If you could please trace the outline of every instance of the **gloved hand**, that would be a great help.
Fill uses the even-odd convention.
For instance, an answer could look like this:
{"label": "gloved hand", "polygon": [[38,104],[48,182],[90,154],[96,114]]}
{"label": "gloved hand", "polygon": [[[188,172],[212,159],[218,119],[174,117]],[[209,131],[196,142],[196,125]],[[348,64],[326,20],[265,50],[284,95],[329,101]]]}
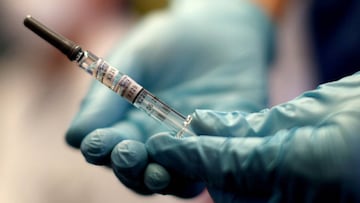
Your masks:
{"label": "gloved hand", "polygon": [[[271,54],[271,25],[266,16],[253,5],[246,2],[236,0],[226,1],[214,1],[200,0],[198,1],[176,1],[169,10],[158,13],[145,19],[114,51],[108,62],[132,78],[159,98],[177,110],[185,115],[192,113],[195,108],[208,108],[228,111],[239,109],[249,112],[257,111],[265,106],[267,101],[267,69]],[[141,144],[129,145],[129,140],[145,142],[150,134],[166,130],[143,113],[131,106],[123,99],[100,84],[96,81],[83,101],[80,110],[73,121],[66,135],[67,142],[74,147],[80,147],[87,161],[94,164],[111,166],[117,176],[124,184],[138,192],[144,194],[153,193],[143,183],[146,178],[141,175],[147,167],[148,162],[146,150]],[[153,164],[147,171],[158,171],[164,179],[163,184],[167,185],[168,177],[166,171]],[[179,196],[189,196],[189,194],[179,194]],[[155,185],[151,190],[157,190]],[[114,146],[119,143],[116,147],[113,152]]]}
{"label": "gloved hand", "polygon": [[237,111],[226,113],[207,110],[199,110],[195,112],[192,126],[196,132],[202,136],[177,139],[163,134],[151,137],[146,144],[149,153],[149,157],[166,168],[173,175],[195,181],[203,181],[207,186],[210,194],[215,202],[247,202],[263,200],[270,202],[355,202],[360,200],[356,195],[360,188],[360,159],[358,155],[360,144],[360,72],[336,82],[326,84],[313,91],[309,91],[291,101],[257,113],[242,113]]}

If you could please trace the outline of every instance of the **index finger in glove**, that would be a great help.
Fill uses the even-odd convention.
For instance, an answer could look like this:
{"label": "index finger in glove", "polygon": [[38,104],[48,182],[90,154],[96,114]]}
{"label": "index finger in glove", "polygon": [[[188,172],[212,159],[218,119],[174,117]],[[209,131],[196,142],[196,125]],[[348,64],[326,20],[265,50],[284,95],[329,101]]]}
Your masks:
{"label": "index finger in glove", "polygon": [[[249,156],[248,152],[264,142],[263,138],[236,138],[212,137],[206,136],[192,137],[181,139],[177,139],[169,136],[161,135],[157,135],[152,137],[147,141],[146,145],[149,155],[152,159],[166,168],[172,174],[184,177],[186,179],[194,181],[203,181],[209,186],[221,189],[234,187],[233,189],[239,190],[238,186],[241,186],[237,183],[252,182],[248,180],[237,180],[241,178],[248,177],[246,173],[242,176],[237,174],[243,169],[240,169],[246,166],[240,163],[245,163]],[[234,156],[234,152],[241,147],[242,155]]]}

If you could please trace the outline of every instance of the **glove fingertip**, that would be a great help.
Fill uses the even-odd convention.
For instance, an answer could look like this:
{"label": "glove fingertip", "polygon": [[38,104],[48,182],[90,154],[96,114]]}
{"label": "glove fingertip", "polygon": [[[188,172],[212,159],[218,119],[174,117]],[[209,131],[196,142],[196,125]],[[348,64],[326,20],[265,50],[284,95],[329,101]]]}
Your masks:
{"label": "glove fingertip", "polygon": [[242,136],[249,136],[252,132],[245,118],[249,113],[239,111],[225,112],[209,110],[196,110],[193,115],[193,119],[191,123],[191,126],[195,133],[200,135],[221,136],[231,137]]}
{"label": "glove fingertip", "polygon": [[224,114],[225,113],[209,110],[203,109],[205,110],[199,109],[197,109],[193,114],[193,119],[191,123],[191,126],[195,133],[202,135],[208,134],[212,134],[213,128],[219,125],[221,118],[222,114]]}
{"label": "glove fingertip", "polygon": [[111,152],[115,145],[123,139],[122,136],[120,136],[110,128],[106,128],[102,129],[99,129],[95,130],[86,136],[83,140],[80,147],[82,153],[88,162],[97,165],[106,165],[110,163],[110,156]]}
{"label": "glove fingertip", "polygon": [[65,136],[65,140],[67,144],[75,148],[80,148],[81,144],[82,141],[86,134],[85,133],[81,128],[78,128],[70,127],[66,133]]}
{"label": "glove fingertip", "polygon": [[147,151],[146,150],[145,145],[142,143],[130,140],[124,140],[115,146],[111,153],[111,159],[113,168],[117,170],[115,171],[119,173],[124,173],[128,174],[132,176],[136,176],[144,170],[146,166],[148,159]]}
{"label": "glove fingertip", "polygon": [[130,140],[124,140],[115,146],[111,154],[111,160],[113,171],[116,176],[122,183],[136,192],[143,195],[149,195],[154,193],[146,187],[143,180],[144,171],[148,163],[148,159],[146,150],[144,144],[142,143]]}
{"label": "glove fingertip", "polygon": [[75,148],[80,148],[82,142],[85,137],[90,133],[98,128],[102,127],[101,126],[96,124],[96,119],[91,118],[91,116],[80,116],[80,112],[72,122],[70,126],[65,135],[65,137],[66,143]]}
{"label": "glove fingertip", "polygon": [[167,170],[160,165],[159,165],[155,163],[150,163],[147,167],[145,171],[144,178],[144,183],[151,191],[158,192],[164,190],[169,184],[171,180],[171,177]]}

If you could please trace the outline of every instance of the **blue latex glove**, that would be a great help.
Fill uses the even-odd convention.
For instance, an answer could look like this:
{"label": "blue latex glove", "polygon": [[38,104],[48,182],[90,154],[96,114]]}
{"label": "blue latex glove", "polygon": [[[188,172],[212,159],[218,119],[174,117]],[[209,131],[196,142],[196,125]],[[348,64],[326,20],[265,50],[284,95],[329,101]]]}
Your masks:
{"label": "blue latex glove", "polygon": [[[267,102],[267,69],[271,53],[272,34],[271,25],[266,16],[253,5],[246,2],[236,0],[226,1],[214,1],[201,0],[197,1],[177,1],[169,10],[150,16],[135,29],[125,41],[120,44],[108,61],[122,72],[127,74],[147,89],[172,107],[185,115],[190,114],[197,108],[208,108],[229,111],[239,109],[249,112],[257,111],[265,106]],[[143,144],[151,134],[166,130],[142,112],[132,107],[121,98],[97,82],[92,86],[66,135],[67,142],[74,147],[80,147],[83,154],[88,162],[99,165],[108,165],[112,167],[116,175],[124,184],[138,192],[144,194],[153,193],[143,184],[144,180],[152,180],[146,176],[138,175],[147,170],[151,175],[155,171],[165,180],[156,182],[151,189],[156,190],[168,184],[169,177],[164,169],[153,164],[149,167],[147,154]],[[180,196],[191,196],[198,192],[189,188],[190,194],[176,194]],[[133,144],[129,140],[140,142]],[[119,143],[117,147],[113,150],[114,146]],[[184,187],[188,188],[185,182]]]}
{"label": "blue latex glove", "polygon": [[166,135],[158,135],[149,139],[146,145],[151,158],[162,165],[173,174],[195,181],[203,181],[207,186],[210,194],[215,202],[248,202],[262,200],[270,202],[357,202],[356,195],[359,191],[360,175],[360,159],[358,155],[360,144],[360,72],[355,75],[343,79],[339,81],[323,85],[314,91],[310,91],[291,101],[261,112],[248,114],[239,112],[222,113],[208,110],[199,110],[194,113],[193,127],[197,133],[210,136],[204,136],[176,139]]}

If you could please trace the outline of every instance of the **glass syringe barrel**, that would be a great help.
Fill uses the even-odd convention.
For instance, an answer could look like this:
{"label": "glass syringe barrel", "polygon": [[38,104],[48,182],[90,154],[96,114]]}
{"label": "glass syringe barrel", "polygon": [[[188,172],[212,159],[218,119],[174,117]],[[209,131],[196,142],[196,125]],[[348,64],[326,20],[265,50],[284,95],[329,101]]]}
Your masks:
{"label": "glass syringe barrel", "polygon": [[81,50],[81,47],[63,36],[51,30],[32,17],[31,16],[27,16],[24,21],[24,25],[58,49],[72,61],[76,61],[82,69],[83,69],[105,85],[138,108],[145,112],[150,116],[168,127],[177,137],[188,136],[195,136],[197,135],[187,128],[191,121],[191,116],[185,117],[161,101],[129,77],[120,72],[105,61],[90,52]]}
{"label": "glass syringe barrel", "polygon": [[171,108],[149,92],[128,76],[120,72],[115,68],[108,64],[106,61],[87,51],[82,51],[79,55],[78,59],[76,60],[80,67],[90,74],[99,81],[132,104],[169,128],[177,137],[188,136],[197,136],[187,128],[191,121],[191,116],[184,117],[184,116]]}

